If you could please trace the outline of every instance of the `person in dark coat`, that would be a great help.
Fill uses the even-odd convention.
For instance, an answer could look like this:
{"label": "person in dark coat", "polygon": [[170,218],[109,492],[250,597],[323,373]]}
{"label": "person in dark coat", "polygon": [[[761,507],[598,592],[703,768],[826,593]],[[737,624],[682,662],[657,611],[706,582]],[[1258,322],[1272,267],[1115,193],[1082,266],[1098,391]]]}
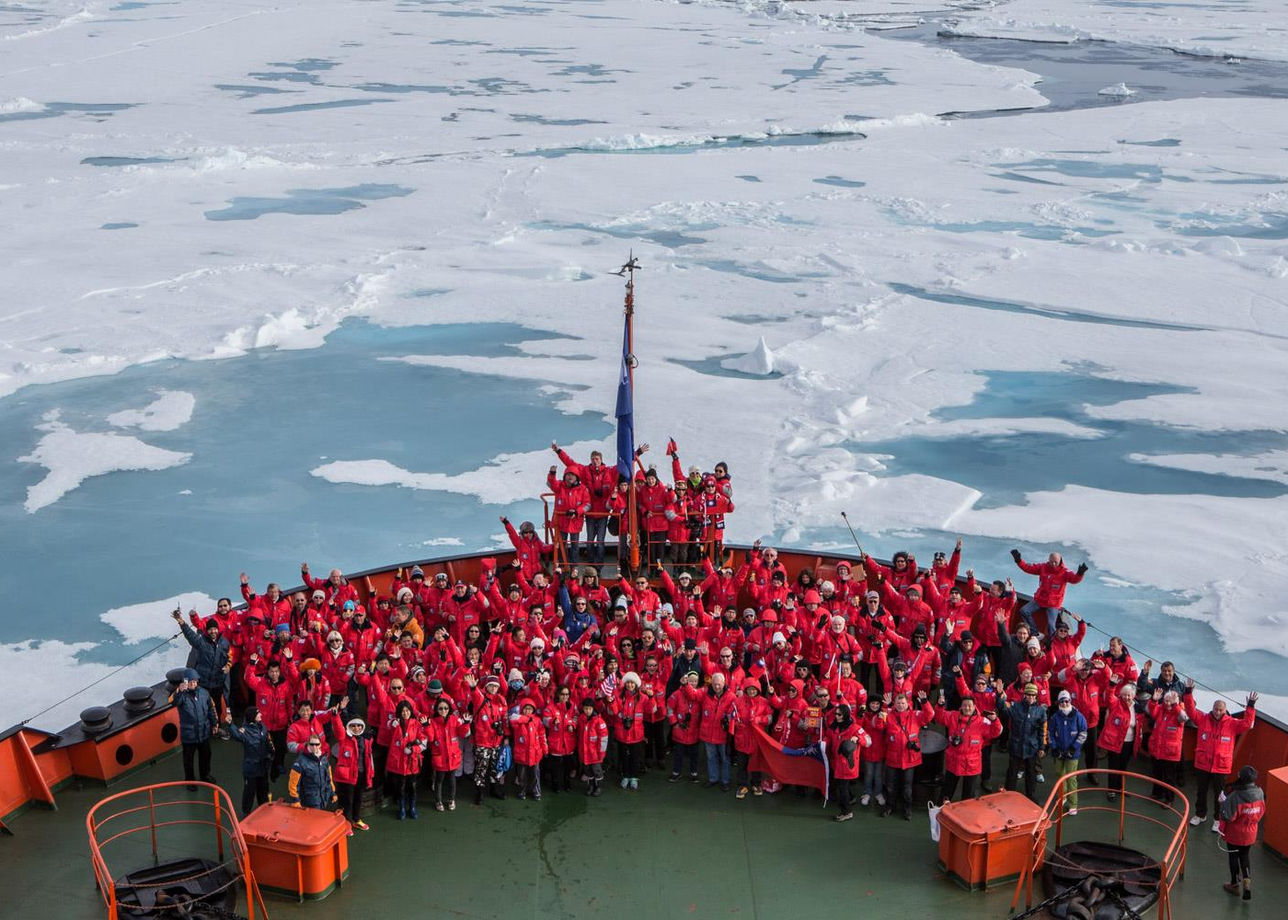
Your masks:
{"label": "person in dark coat", "polygon": [[194,756],[199,762],[199,773],[201,781],[214,784],[215,778],[210,774],[211,756],[210,740],[217,722],[215,707],[210,694],[200,686],[197,671],[185,668],[183,678],[170,699],[179,715],[180,737],[185,780],[194,781]]}
{"label": "person in dark coat", "polygon": [[328,810],[334,808],[337,800],[331,769],[329,751],[323,744],[322,738],[315,734],[308,738],[305,749],[294,762],[288,774],[288,800],[301,807]]}
{"label": "person in dark coat", "polygon": [[244,722],[241,727],[234,724],[231,712],[225,713],[224,720],[232,738],[243,745],[243,755],[242,768],[244,783],[242,799],[242,817],[246,816],[252,809],[267,802],[269,793],[269,772],[273,751],[273,741],[262,721],[262,717],[256,707],[250,706],[244,711]]}
{"label": "person in dark coat", "polygon": [[1009,791],[1014,791],[1021,771],[1025,782],[1025,794],[1036,801],[1036,780],[1039,762],[1044,753],[1047,742],[1047,709],[1038,701],[1038,687],[1032,683],[1026,684],[1020,701],[1007,703],[1001,695],[1006,688],[999,680],[995,686],[999,692],[999,711],[1007,718],[1010,730],[1009,757],[1005,787]]}
{"label": "person in dark coat", "polygon": [[[226,709],[227,691],[227,676],[231,668],[231,646],[227,638],[222,637],[220,623],[213,617],[209,618],[200,634],[183,621],[180,609],[175,609],[170,616],[179,624],[183,636],[192,648],[191,667],[197,672],[199,685],[207,691],[216,707],[216,713]],[[216,734],[222,732],[216,722]]]}

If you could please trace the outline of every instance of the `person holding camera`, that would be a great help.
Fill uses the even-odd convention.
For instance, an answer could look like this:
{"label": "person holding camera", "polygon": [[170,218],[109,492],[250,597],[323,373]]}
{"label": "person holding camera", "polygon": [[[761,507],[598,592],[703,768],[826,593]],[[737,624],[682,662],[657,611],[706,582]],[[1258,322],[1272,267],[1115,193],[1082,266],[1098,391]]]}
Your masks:
{"label": "person holding camera", "polygon": [[1029,682],[1023,686],[1020,700],[1012,702],[1003,698],[1006,688],[1000,679],[994,684],[999,696],[999,710],[1008,721],[1010,730],[1009,757],[1005,787],[1009,791],[1014,791],[1021,773],[1025,782],[1025,794],[1031,799],[1036,799],[1036,786],[1038,765],[1047,745],[1047,709],[1039,700],[1039,688],[1035,683]]}
{"label": "person holding camera", "polygon": [[901,805],[904,819],[911,820],[914,769],[922,763],[919,735],[922,728],[934,719],[934,712],[924,691],[918,691],[916,698],[921,707],[914,710],[906,693],[895,694],[892,708],[885,721],[885,755],[886,759],[885,782],[886,803],[881,815],[888,816],[893,812],[897,804]]}
{"label": "person holding camera", "polygon": [[982,771],[983,757],[991,741],[1001,734],[1002,725],[991,712],[979,713],[973,696],[963,695],[957,712],[945,708],[945,694],[941,691],[939,704],[935,713],[935,721],[945,726],[948,736],[948,745],[945,756],[945,769],[941,785],[940,798],[943,805],[951,801],[960,779],[963,799],[974,798],[976,785]]}
{"label": "person holding camera", "polygon": [[[1086,717],[1074,705],[1072,694],[1067,690],[1061,690],[1058,695],[1056,709],[1049,715],[1048,722],[1049,741],[1057,777],[1063,777],[1077,771],[1083,745],[1087,742],[1089,730]],[[1072,816],[1078,814],[1078,779],[1067,780],[1066,814]]]}
{"label": "person holding camera", "polygon": [[194,758],[199,759],[199,775],[202,782],[215,783],[214,777],[210,775],[211,763],[211,753],[210,740],[218,721],[215,705],[210,695],[200,683],[198,672],[193,669],[185,669],[181,680],[169,700],[178,712],[183,765],[185,779],[190,782],[194,780]]}

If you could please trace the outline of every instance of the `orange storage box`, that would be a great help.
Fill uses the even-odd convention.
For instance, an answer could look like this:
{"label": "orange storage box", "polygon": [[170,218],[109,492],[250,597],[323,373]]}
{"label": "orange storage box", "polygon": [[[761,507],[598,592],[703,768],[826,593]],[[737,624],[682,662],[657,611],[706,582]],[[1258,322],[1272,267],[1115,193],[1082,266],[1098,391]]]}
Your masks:
{"label": "orange storage box", "polygon": [[349,825],[344,818],[330,811],[297,807],[281,802],[268,802],[247,816],[240,825],[247,844],[252,871],[261,889],[292,896],[300,900],[324,898],[348,876],[349,866],[347,845]]}
{"label": "orange storage box", "polygon": [[995,883],[1018,877],[1025,865],[1033,845],[1033,831],[1041,817],[1042,808],[1018,792],[1003,791],[980,798],[950,803],[940,811],[940,865],[968,889],[986,888]]}
{"label": "orange storage box", "polygon": [[1288,859],[1288,765],[1268,772],[1263,781],[1266,798],[1266,814],[1262,822],[1263,834],[1263,842],[1267,848],[1283,858]]}

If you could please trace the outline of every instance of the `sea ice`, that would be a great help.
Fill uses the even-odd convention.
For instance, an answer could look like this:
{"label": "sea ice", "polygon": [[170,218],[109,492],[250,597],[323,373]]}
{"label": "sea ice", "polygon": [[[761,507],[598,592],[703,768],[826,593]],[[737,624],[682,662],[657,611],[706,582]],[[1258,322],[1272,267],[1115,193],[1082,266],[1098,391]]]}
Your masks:
{"label": "sea ice", "polygon": [[743,355],[725,359],[721,362],[721,366],[727,369],[759,376],[766,376],[775,372],[774,354],[769,348],[762,335],[753,350]]}
{"label": "sea ice", "polygon": [[1097,92],[1102,96],[1124,98],[1135,95],[1136,91],[1130,88],[1124,83],[1121,82],[1116,84],[1104,87]]}
{"label": "sea ice", "polygon": [[107,423],[117,427],[136,427],[145,431],[172,431],[187,423],[191,419],[196,401],[193,394],[181,391],[163,391],[158,392],[156,401],[141,409],[122,410],[107,416]]}

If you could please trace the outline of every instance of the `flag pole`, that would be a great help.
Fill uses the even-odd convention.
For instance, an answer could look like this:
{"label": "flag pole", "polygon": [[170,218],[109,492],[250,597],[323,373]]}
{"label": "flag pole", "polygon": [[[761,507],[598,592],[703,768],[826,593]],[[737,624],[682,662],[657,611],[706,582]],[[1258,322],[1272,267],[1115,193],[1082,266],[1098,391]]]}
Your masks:
{"label": "flag pole", "polygon": [[[634,357],[633,340],[634,294],[634,272],[640,266],[632,251],[628,256],[628,261],[623,267],[626,277],[624,307],[628,358],[627,369],[633,405],[633,372],[637,362]],[[638,571],[640,558],[638,522],[638,510],[636,500],[636,481],[632,457],[628,460],[633,464],[630,470],[629,491],[630,564],[633,573]]]}

